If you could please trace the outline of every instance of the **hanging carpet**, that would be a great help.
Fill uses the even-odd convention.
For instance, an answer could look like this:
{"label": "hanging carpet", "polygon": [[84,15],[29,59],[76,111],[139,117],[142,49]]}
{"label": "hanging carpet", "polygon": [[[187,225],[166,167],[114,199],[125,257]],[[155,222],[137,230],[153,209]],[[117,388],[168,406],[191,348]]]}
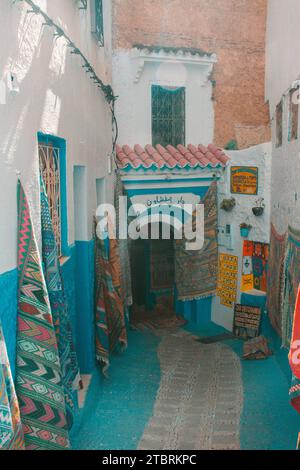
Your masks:
{"label": "hanging carpet", "polygon": [[299,287],[297,295],[296,303],[295,307],[293,323],[292,332],[292,336],[289,355],[289,361],[292,372],[292,384],[290,390],[290,400],[293,407],[300,413],[300,366],[299,362],[300,354],[300,350],[299,346],[300,342],[300,287]]}
{"label": "hanging carpet", "polygon": [[73,395],[78,386],[80,380],[78,362],[73,340],[71,324],[63,286],[63,283],[56,243],[50,211],[48,199],[43,181],[41,178],[41,217],[42,239],[42,253],[45,277],[56,335],[64,390],[68,425],[70,430],[73,423],[74,408]]}
{"label": "hanging carpet", "polygon": [[25,450],[23,430],[20,416],[20,412],[9,362],[1,324],[0,325],[0,450]]}
{"label": "hanging carpet", "polygon": [[292,332],[292,336],[289,357],[289,361],[292,372],[295,377],[300,380],[300,322],[300,287],[299,285],[294,313]]}
{"label": "hanging carpet", "polygon": [[[217,226],[218,221],[217,206],[217,183],[213,182],[208,191],[201,202],[204,206],[205,219],[204,236],[204,245],[202,249],[197,251],[190,250],[186,250],[186,243],[189,242],[183,235],[183,240],[175,240],[175,279],[178,296],[178,300],[185,301],[195,300],[211,296],[216,293],[217,285],[218,257]],[[196,226],[196,218],[193,214],[193,229],[195,232]]]}
{"label": "hanging carpet", "polygon": [[300,279],[300,231],[296,230],[289,226],[289,228],[286,253],[284,265],[284,289],[282,313],[282,343],[283,347],[289,348],[291,340],[294,312]]}
{"label": "hanging carpet", "polygon": [[[122,291],[121,268],[118,250],[118,244],[117,240],[110,237],[103,239],[98,238],[96,234],[95,239],[96,292],[96,358],[102,367],[103,373],[106,373],[109,363],[109,357],[110,353],[115,352],[118,348],[123,349],[127,346],[127,336]],[[110,227],[108,232],[111,234]]]}
{"label": "hanging carpet", "polygon": [[280,337],[282,335],[282,308],[284,285],[284,261],[286,245],[286,234],[282,235],[278,234],[272,223],[271,225],[271,234],[270,251],[267,281],[268,285],[267,292],[268,292],[267,299],[267,307],[271,324]]}
{"label": "hanging carpet", "polygon": [[26,450],[62,450],[70,447],[69,443],[64,395],[59,357],[55,332],[48,295],[40,258],[33,230],[28,204],[23,188],[19,182],[18,187],[18,207],[19,213],[18,224],[18,313],[16,383],[16,390],[19,402],[25,441]]}
{"label": "hanging carpet", "polygon": [[294,409],[299,413],[300,413],[300,381],[296,376],[292,375],[292,382],[290,390],[289,389],[290,402]]}

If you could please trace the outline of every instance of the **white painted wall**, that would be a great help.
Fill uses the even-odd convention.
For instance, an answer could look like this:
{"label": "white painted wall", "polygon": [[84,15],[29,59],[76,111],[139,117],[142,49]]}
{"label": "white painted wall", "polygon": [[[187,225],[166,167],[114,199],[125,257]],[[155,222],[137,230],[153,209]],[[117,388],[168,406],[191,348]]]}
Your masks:
{"label": "white painted wall", "polygon": [[[237,301],[240,302],[240,293],[243,253],[243,243],[245,239],[240,236],[240,223],[245,222],[253,226],[247,239],[258,242],[269,243],[270,239],[270,197],[271,175],[271,144],[267,143],[244,150],[240,151],[226,151],[230,158],[230,163],[225,173],[224,181],[219,183],[219,205],[225,197],[226,199],[233,197],[236,199],[236,207],[230,212],[219,209],[219,225],[224,226],[227,224],[232,224],[233,234],[233,250],[228,250],[221,246],[219,249],[220,253],[228,253],[238,257],[239,261],[238,291]],[[231,174],[230,167],[235,166],[254,166],[259,168],[259,187],[257,196],[252,196],[231,194],[230,175]],[[220,298],[217,296],[213,298],[212,320],[216,323],[232,331],[232,326],[234,313],[234,309],[223,306],[220,302]],[[263,216],[259,217],[255,217],[252,212],[255,202],[259,197],[264,198],[266,206]]]}
{"label": "white painted wall", "polygon": [[[67,179],[69,244],[74,243],[73,165],[82,165],[87,167],[87,188],[88,226],[83,229],[87,239],[92,239],[92,219],[96,204],[96,178],[106,177],[107,199],[112,200],[112,183],[108,173],[107,155],[111,152],[111,114],[100,90],[92,82],[82,68],[82,63],[78,56],[71,54],[63,39],[54,39],[52,27],[42,26],[43,19],[39,16],[28,13],[26,3],[21,1],[14,4],[11,0],[0,0],[0,42],[1,46],[0,63],[0,81],[2,80],[1,100],[7,104],[0,104],[0,211],[1,219],[0,242],[0,273],[16,268],[17,207],[16,192],[18,171],[30,203],[32,218],[38,239],[40,223],[39,205],[37,131],[67,139]],[[91,33],[90,10],[78,10],[78,3],[74,0],[36,0],[37,4],[56,22],[60,24],[74,42],[82,51],[93,65],[104,82],[110,82],[111,76],[111,21],[110,0],[104,0],[105,22],[106,26],[105,47],[100,49]],[[4,87],[7,72],[12,72],[17,76],[20,92],[15,95],[10,94]]]}
{"label": "white painted wall", "polygon": [[172,86],[186,86],[186,143],[197,144],[201,143],[206,145],[212,142],[214,133],[214,110],[212,98],[212,84],[208,77],[208,67],[174,59],[170,63],[162,53],[161,62],[155,61],[146,61],[138,79],[136,79],[138,66],[133,50],[116,49],[113,53],[113,83],[115,92],[119,97],[116,106],[116,113],[119,124],[119,141],[121,145],[127,144],[131,146],[138,143],[143,146],[152,142],[151,99],[151,85]]}
{"label": "white painted wall", "polygon": [[[300,0],[269,0],[268,11],[266,64],[266,98],[269,102],[272,121],[272,168],[271,217],[277,231],[284,234],[289,224],[298,229],[300,228],[300,191],[299,187],[300,173],[300,139],[290,142],[288,140],[288,119],[289,101],[288,90],[300,75],[300,32],[299,28],[300,18]],[[276,136],[275,113],[276,106],[283,97],[283,146],[276,149]],[[300,138],[300,119],[298,134]]]}

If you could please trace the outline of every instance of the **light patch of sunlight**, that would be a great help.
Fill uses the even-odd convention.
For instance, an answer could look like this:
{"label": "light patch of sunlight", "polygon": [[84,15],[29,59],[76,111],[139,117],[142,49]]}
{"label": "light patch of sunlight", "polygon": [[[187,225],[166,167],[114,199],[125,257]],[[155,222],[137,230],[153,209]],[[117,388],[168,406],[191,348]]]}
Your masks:
{"label": "light patch of sunlight", "polygon": [[181,87],[186,85],[187,77],[187,71],[185,65],[180,62],[173,61],[165,63],[163,61],[158,67],[156,73],[156,77],[158,81],[167,86],[168,83],[174,83],[174,77],[175,81],[177,87]]}
{"label": "light patch of sunlight", "polygon": [[56,76],[62,75],[65,73],[66,61],[67,45],[64,39],[63,38],[59,38],[54,41],[54,45],[51,58],[50,61],[49,68],[53,71]]}
{"label": "light patch of sunlight", "polygon": [[6,156],[7,154],[6,162],[10,165],[12,165],[17,151],[17,147],[18,145],[22,140],[22,136],[21,134],[23,129],[24,123],[28,113],[28,109],[29,105],[27,103],[22,110],[19,117],[18,122],[16,126],[14,124],[14,133],[13,135],[10,131],[11,138],[10,142],[8,141],[5,142],[3,148],[4,152],[3,152]]}
{"label": "light patch of sunlight", "polygon": [[48,0],[35,0],[36,5],[40,7],[46,14],[47,12],[47,6]]}
{"label": "light patch of sunlight", "polygon": [[13,71],[17,76],[19,84],[23,81],[30,69],[35,56],[37,54],[37,50],[43,31],[42,25],[43,21],[41,15],[36,15],[31,13],[27,13],[28,8],[24,5],[21,15],[18,31],[18,56],[13,65]]}
{"label": "light patch of sunlight", "polygon": [[44,107],[41,122],[41,129],[48,133],[57,134],[58,130],[60,116],[61,106],[61,99],[56,95],[55,95],[51,89],[47,89]]}

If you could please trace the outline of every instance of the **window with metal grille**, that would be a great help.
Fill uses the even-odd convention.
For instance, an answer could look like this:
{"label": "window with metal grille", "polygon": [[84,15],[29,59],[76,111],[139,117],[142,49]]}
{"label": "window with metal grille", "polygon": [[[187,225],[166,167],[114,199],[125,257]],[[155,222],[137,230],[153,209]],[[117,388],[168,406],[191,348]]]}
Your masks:
{"label": "window with metal grille", "polygon": [[92,32],[95,36],[98,42],[101,47],[104,46],[104,29],[103,8],[103,0],[91,0],[91,12],[92,28]]}
{"label": "window with metal grille", "polygon": [[299,111],[299,102],[298,104],[300,90],[299,86],[296,88],[294,88],[290,90],[289,97],[289,133],[288,137],[289,141],[296,140],[298,137],[298,133]]}
{"label": "window with metal grille", "polygon": [[62,247],[61,224],[61,195],[60,172],[60,149],[48,143],[39,143],[39,160],[40,170],[45,186],[50,208],[50,212],[59,256],[62,256]]}
{"label": "window with metal grille", "polygon": [[165,87],[154,85],[152,87],[152,144],[154,145],[161,144],[162,146],[171,145],[176,146],[180,144],[185,145],[185,88]]}
{"label": "window with metal grille", "polygon": [[282,146],[283,128],[283,105],[282,100],[276,107],[276,146],[278,147]]}

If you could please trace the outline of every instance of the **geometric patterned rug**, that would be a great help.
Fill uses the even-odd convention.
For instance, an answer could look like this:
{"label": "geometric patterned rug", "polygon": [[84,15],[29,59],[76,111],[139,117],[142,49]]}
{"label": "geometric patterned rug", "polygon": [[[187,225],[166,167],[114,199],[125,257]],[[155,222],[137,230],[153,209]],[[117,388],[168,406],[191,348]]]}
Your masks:
{"label": "geometric patterned rug", "polygon": [[22,187],[19,182],[18,189],[19,227],[18,234],[18,271],[19,275],[18,298],[18,313],[16,387],[24,433],[26,450],[57,450],[69,448],[69,442],[66,418],[65,404],[57,345],[49,300],[39,253],[32,226],[28,204]]}

